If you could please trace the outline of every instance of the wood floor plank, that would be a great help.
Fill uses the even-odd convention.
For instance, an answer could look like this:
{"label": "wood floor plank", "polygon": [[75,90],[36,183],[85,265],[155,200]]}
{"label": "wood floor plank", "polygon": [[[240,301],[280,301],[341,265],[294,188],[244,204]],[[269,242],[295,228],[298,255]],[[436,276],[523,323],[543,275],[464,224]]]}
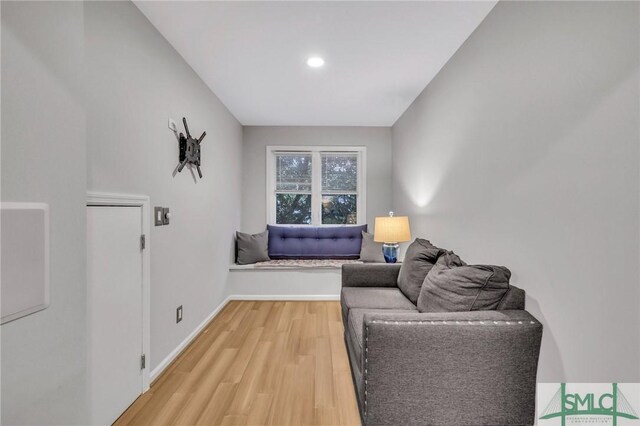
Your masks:
{"label": "wood floor plank", "polygon": [[256,305],[256,309],[258,312],[254,321],[254,327],[264,327],[264,326],[269,315],[274,306],[274,301],[265,301],[267,302],[262,302]]}
{"label": "wood floor plank", "polygon": [[342,323],[342,316],[341,307],[339,303],[337,303],[328,305],[327,306],[328,321],[332,322],[336,321]]}
{"label": "wood floor plank", "polygon": [[237,384],[222,382],[217,387],[213,395],[209,400],[203,412],[196,423],[197,426],[205,426],[221,424],[226,412],[226,410],[233,398],[237,389]]}
{"label": "wood floor plank", "polygon": [[255,349],[264,328],[260,327],[251,329],[240,347],[237,355],[233,363],[229,368],[223,380],[234,383],[239,383],[242,378],[251,358],[255,353]]}
{"label": "wood floor plank", "polygon": [[301,354],[306,355],[314,355],[316,350],[316,339],[317,335],[316,318],[316,314],[308,314],[303,317],[302,322],[303,326],[301,340],[301,344],[299,349]]}
{"label": "wood floor plank", "polygon": [[343,371],[334,373],[334,380],[336,392],[336,399],[340,402],[337,406],[341,426],[342,425],[360,425],[360,420],[352,379],[349,372]]}
{"label": "wood floor plank", "polygon": [[340,424],[339,414],[336,408],[330,407],[315,407],[315,416],[314,423],[315,425],[330,426]]}
{"label": "wood floor plank", "polygon": [[177,416],[186,404],[191,395],[189,394],[179,393],[175,392],[171,396],[158,412],[154,415],[151,415],[149,423],[151,425],[169,425],[173,424]]}
{"label": "wood floor plank", "polygon": [[298,360],[295,378],[296,382],[294,397],[294,404],[286,409],[293,410],[291,425],[313,425],[315,417],[314,394],[315,360],[313,356],[307,355],[301,355]]}
{"label": "wood floor plank", "polygon": [[350,367],[344,341],[343,330],[342,324],[337,322],[332,322],[329,324],[330,332],[329,339],[332,361],[332,367],[333,371],[346,371],[350,373]]}
{"label": "wood floor plank", "polygon": [[275,339],[278,332],[278,326],[283,310],[284,306],[284,302],[271,302],[271,308],[264,322],[263,326],[264,330],[260,340],[263,341],[272,341]]}
{"label": "wood floor plank", "polygon": [[292,314],[295,304],[292,302],[284,302],[283,309],[278,322],[277,331],[280,332],[287,332],[291,324]]}
{"label": "wood floor plank", "polygon": [[276,426],[281,425],[290,425],[293,413],[296,389],[296,384],[297,364],[289,363],[284,366],[282,375],[276,387],[276,392],[274,396],[274,400],[270,408],[268,424]]}
{"label": "wood floor plank", "polygon": [[217,361],[219,353],[228,348],[225,345],[227,338],[232,332],[224,331],[218,335],[216,340],[208,347],[201,358],[197,360],[195,365],[184,381],[180,386],[177,391],[183,393],[190,393],[197,389],[201,382],[206,379],[208,372],[212,370],[213,366]]}
{"label": "wood floor plank", "polygon": [[196,423],[203,411],[207,409],[207,405],[211,400],[221,384],[222,378],[226,371],[233,361],[238,351],[236,348],[229,348],[223,350],[217,360],[210,372],[206,372],[206,377],[194,391],[193,395],[180,413],[177,419],[177,423],[184,424],[188,424],[192,425]]}
{"label": "wood floor plank", "polygon": [[344,341],[339,302],[273,301],[231,301],[203,330],[152,385],[148,392],[140,396],[116,422],[117,426],[132,425],[226,425],[249,426],[272,425],[278,426],[297,425],[359,425],[360,421]]}
{"label": "wood floor plank", "polygon": [[316,342],[315,371],[315,378],[314,382],[315,388],[315,408],[321,407],[328,408],[333,408],[335,404],[333,384],[333,374],[331,356],[331,348],[328,338],[318,338]]}
{"label": "wood floor plank", "polygon": [[251,332],[252,328],[253,321],[257,315],[257,311],[252,309],[247,312],[237,326],[235,323],[229,324],[228,328],[232,333],[229,338],[227,342],[227,347],[237,348],[239,349],[245,342],[249,333]]}
{"label": "wood floor plank", "polygon": [[284,357],[286,347],[289,336],[287,332],[278,332],[273,342],[271,359],[274,360],[265,366],[264,372],[259,379],[258,392],[265,393],[276,394],[280,379],[285,366]]}
{"label": "wood floor plank", "polygon": [[234,415],[227,415],[222,419],[221,426],[243,426],[247,424],[247,420],[246,416]]}
{"label": "wood floor plank", "polygon": [[253,426],[262,426],[267,424],[268,417],[273,398],[273,394],[259,393],[255,395],[255,397],[251,406],[251,410],[247,420],[247,424]]}
{"label": "wood floor plank", "polygon": [[260,342],[257,347],[254,355],[251,359],[241,380],[235,397],[228,411],[231,414],[248,415],[257,393],[257,389],[259,382],[260,375],[263,374],[264,368],[268,361],[271,350],[272,342]]}
{"label": "wood floor plank", "polygon": [[327,304],[316,304],[317,306],[315,310],[316,318],[316,333],[317,337],[329,337],[329,310]]}

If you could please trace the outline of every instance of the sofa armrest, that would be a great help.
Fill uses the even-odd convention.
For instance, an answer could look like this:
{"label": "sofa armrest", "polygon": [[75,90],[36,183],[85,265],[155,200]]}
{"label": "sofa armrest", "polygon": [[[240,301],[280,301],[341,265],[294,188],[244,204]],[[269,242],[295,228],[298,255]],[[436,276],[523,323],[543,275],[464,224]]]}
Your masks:
{"label": "sofa armrest", "polygon": [[400,269],[401,264],[392,264],[373,263],[369,264],[342,264],[342,287],[397,287],[397,279]]}
{"label": "sofa armrest", "polygon": [[536,376],[543,325],[526,311],[520,310],[500,311],[479,311],[452,313],[373,313],[365,315],[363,327],[363,349],[364,423],[373,425],[388,424],[474,425],[489,424],[533,424],[535,415]]}

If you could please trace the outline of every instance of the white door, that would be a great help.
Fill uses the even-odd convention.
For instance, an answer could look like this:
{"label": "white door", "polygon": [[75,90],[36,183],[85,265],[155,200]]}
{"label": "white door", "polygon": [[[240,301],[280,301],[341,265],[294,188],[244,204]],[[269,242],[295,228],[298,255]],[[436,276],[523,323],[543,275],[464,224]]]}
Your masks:
{"label": "white door", "polygon": [[142,312],[142,250],[140,240],[142,232],[142,207],[87,206],[88,320],[88,346],[90,407],[92,424],[101,425],[112,424],[143,391],[141,362],[143,335]]}

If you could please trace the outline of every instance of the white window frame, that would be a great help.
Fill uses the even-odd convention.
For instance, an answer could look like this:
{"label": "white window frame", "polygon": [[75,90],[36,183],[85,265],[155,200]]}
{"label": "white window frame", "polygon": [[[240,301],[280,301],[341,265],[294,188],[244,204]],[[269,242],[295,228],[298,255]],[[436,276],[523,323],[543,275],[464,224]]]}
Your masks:
{"label": "white window frame", "polygon": [[[366,224],[366,147],[360,146],[266,146],[266,188],[267,224],[276,225],[276,206],[275,199],[276,189],[275,162],[277,153],[302,154],[312,154],[312,199],[311,224],[303,224],[295,226],[354,226]],[[322,194],[321,182],[322,174],[321,153],[344,153],[349,152],[358,154],[357,197],[357,225],[345,225],[321,224],[321,203],[317,200],[321,200]]]}

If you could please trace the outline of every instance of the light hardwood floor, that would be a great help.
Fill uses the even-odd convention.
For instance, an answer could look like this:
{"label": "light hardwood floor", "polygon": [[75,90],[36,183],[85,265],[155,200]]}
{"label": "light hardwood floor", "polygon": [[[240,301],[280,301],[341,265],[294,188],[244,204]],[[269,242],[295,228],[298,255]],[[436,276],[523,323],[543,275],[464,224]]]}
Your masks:
{"label": "light hardwood floor", "polygon": [[192,343],[143,395],[116,421],[115,425],[157,425],[170,424],[195,425],[359,425],[360,421],[343,336],[339,302],[260,301],[232,301],[224,308]]}

